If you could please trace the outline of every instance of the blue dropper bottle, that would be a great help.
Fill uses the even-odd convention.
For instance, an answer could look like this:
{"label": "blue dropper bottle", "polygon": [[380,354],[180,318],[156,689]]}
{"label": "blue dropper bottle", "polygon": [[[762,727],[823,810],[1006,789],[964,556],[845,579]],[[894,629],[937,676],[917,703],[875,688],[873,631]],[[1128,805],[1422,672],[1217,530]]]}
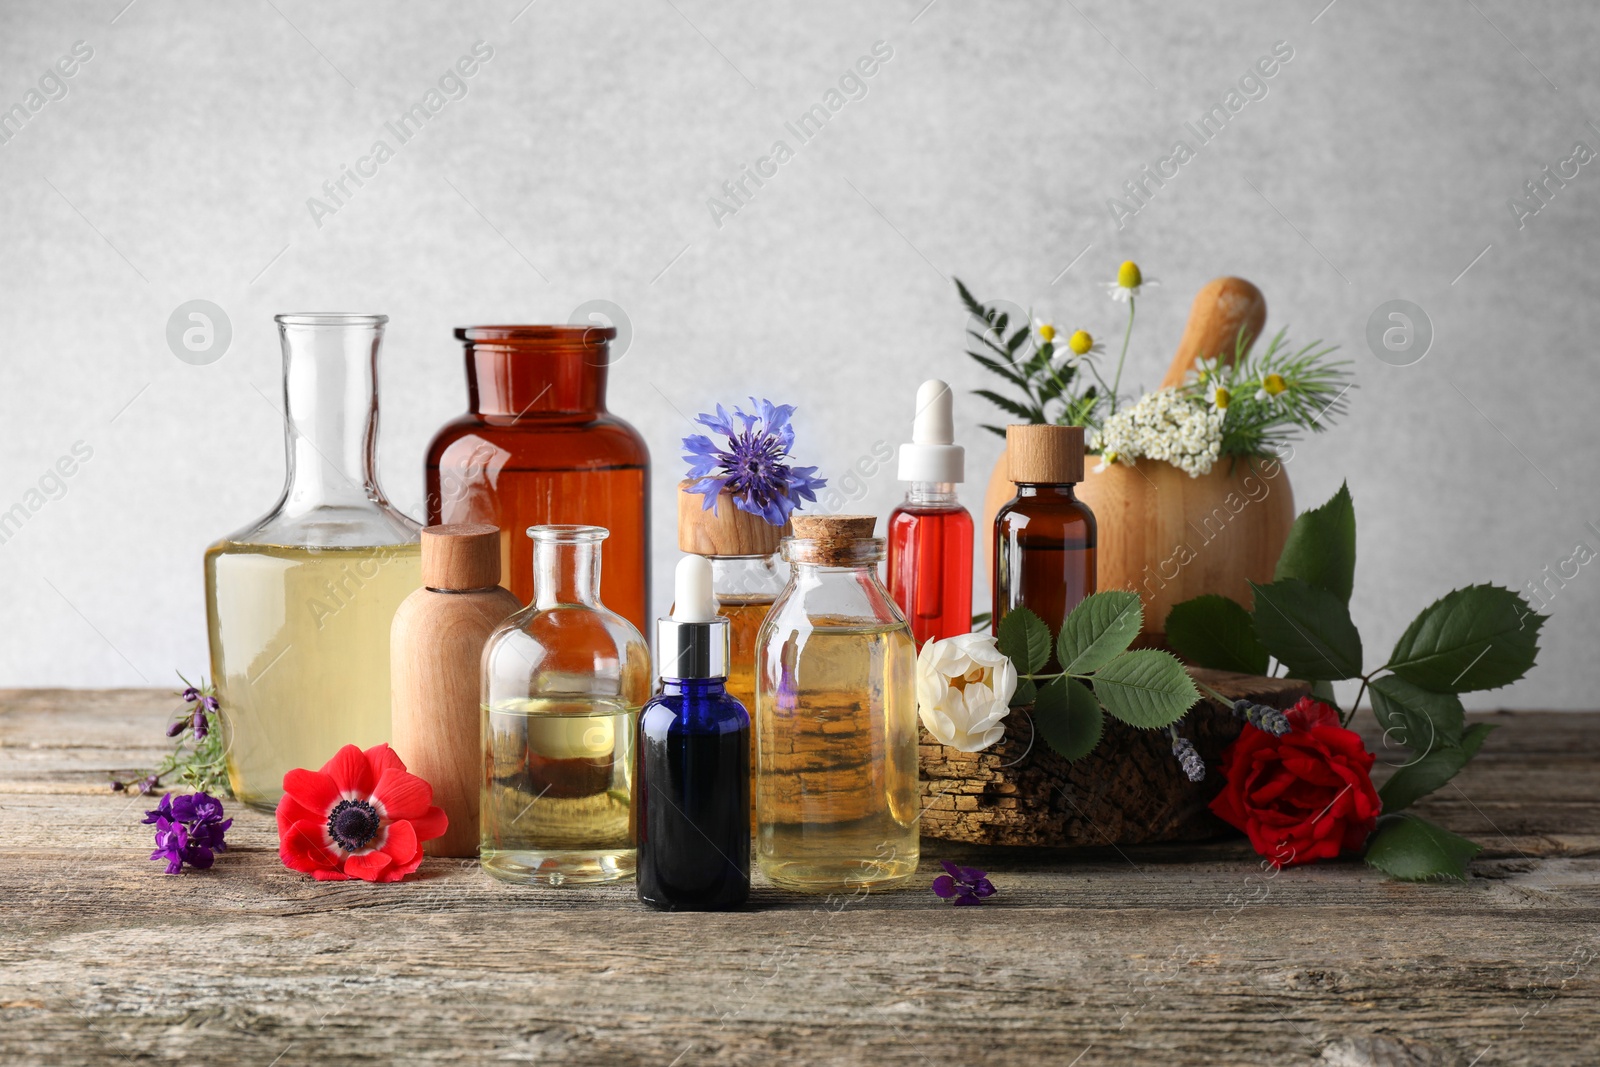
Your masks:
{"label": "blue dropper bottle", "polygon": [[641,711],[638,789],[640,808],[637,862],[638,895],[642,902],[662,910],[730,910],[744,906],[749,894],[750,823],[750,720],[747,710],[725,691],[729,654],[729,620],[717,614],[710,560],[695,554],[681,559],[675,573],[675,603],[672,616],[658,621],[658,656],[662,689]]}

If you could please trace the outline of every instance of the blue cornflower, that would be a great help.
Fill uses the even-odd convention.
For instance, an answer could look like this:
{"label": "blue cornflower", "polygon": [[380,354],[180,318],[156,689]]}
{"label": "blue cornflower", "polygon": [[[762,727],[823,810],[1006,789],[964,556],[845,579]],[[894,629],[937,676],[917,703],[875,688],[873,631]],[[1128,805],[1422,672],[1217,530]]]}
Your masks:
{"label": "blue cornflower", "polygon": [[945,859],[941,864],[947,873],[934,879],[931,888],[936,895],[945,899],[954,898],[953,903],[957,906],[973,906],[981,904],[984,899],[997,893],[995,888],[981,869],[959,866]]}
{"label": "blue cornflower", "polygon": [[706,496],[704,509],[716,511],[718,495],[728,489],[737,507],[776,526],[784,525],[800,503],[816,501],[816,491],[827,484],[825,479],[815,477],[816,466],[794,466],[788,461],[795,434],[789,420],[796,408],[792,405],[778,405],[751,397],[751,404],[760,411],[753,414],[736,407],[731,414],[719,403],[714,414],[701,413],[695,421],[727,439],[724,448],[702,433],[683,438],[689,478],[695,480],[688,490]]}

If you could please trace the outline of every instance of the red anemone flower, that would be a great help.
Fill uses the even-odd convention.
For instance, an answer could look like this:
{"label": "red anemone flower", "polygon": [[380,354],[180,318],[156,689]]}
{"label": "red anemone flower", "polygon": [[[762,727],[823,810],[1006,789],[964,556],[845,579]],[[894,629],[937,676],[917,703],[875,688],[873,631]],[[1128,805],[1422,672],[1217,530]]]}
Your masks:
{"label": "red anemone flower", "polygon": [[448,824],[445,812],[432,804],[432,787],[420,777],[407,772],[402,761],[386,743],[363,751],[354,745],[346,745],[318,771],[297,769],[287,772],[282,783],[285,793],[276,810],[282,861],[288,868],[310,874],[318,880],[398,881],[418,868],[423,858],[422,842],[443,835]]}

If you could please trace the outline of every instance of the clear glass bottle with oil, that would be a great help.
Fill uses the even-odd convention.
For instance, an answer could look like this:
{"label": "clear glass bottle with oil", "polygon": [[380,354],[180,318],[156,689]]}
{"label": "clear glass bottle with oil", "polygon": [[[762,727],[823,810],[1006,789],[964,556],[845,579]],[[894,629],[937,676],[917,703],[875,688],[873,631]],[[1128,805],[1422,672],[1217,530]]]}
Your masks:
{"label": "clear glass bottle with oil", "polygon": [[884,542],[872,536],[875,520],[869,516],[795,516],[793,537],[784,542],[784,557],[792,565],[788,584],[764,621],[758,641],[756,691],[758,864],[769,880],[784,888],[813,892],[847,892],[890,887],[911,878],[919,858],[918,724],[914,680],[916,649],[907,623],[880,582],[877,569],[884,556]]}
{"label": "clear glass bottle with oil", "polygon": [[547,525],[527,530],[533,542],[534,601],[491,634],[483,657],[485,774],[480,807],[480,861],[486,872],[505,881],[549,885],[611,881],[633,876],[636,864],[635,742],[640,709],[650,699],[652,683],[649,650],[637,628],[600,602],[601,544],[608,532],[601,527]]}
{"label": "clear glass bottle with oil", "polygon": [[387,316],[308,313],[276,316],[282,344],[287,475],[283,494],[267,516],[211,545],[204,558],[211,668],[221,701],[231,787],[241,801],[270,813],[282,794],[282,777],[293,768],[320,767],[345,744],[374,745],[390,740],[389,628],[398,605],[420,585],[420,525],[390,506],[378,482],[376,466],[377,403],[376,360]]}

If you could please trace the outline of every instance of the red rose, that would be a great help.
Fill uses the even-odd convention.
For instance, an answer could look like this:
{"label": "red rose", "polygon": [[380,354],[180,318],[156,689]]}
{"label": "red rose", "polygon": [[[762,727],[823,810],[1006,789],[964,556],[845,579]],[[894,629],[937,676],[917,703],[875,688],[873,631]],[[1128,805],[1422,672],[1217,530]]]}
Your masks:
{"label": "red rose", "polygon": [[1357,734],[1341,727],[1334,708],[1305,697],[1285,714],[1294,729],[1279,737],[1248,724],[1223,756],[1222,773],[1227,783],[1209,807],[1222,819],[1246,833],[1256,851],[1280,867],[1338,856],[1341,852],[1359,850],[1375,826],[1382,805],[1368,773],[1374,761]]}
{"label": "red rose", "polygon": [[432,788],[425,780],[406,771],[403,761],[384,743],[363,751],[354,745],[346,745],[319,771],[292,769],[283,778],[284,795],[275,809],[280,837],[280,859],[289,868],[309,874],[318,880],[398,881],[417,869],[423,858],[422,843],[444,834],[448,821],[442,809],[432,805]]}

